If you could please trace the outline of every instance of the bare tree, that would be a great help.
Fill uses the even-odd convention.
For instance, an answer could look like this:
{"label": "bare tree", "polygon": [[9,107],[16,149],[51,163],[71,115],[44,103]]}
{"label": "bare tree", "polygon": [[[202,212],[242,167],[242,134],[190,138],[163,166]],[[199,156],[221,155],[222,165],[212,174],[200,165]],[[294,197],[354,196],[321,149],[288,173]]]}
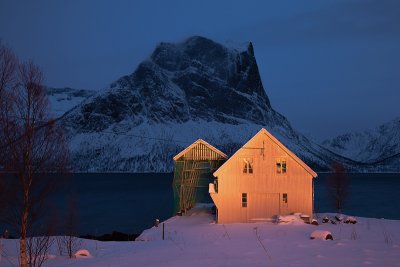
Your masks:
{"label": "bare tree", "polygon": [[20,265],[25,267],[29,263],[27,247],[27,237],[32,236],[38,224],[42,223],[45,214],[46,196],[53,190],[55,179],[50,179],[47,174],[65,172],[67,164],[68,152],[61,128],[49,116],[50,111],[46,95],[42,86],[43,76],[41,71],[33,62],[21,63],[9,56],[10,50],[1,45],[0,51],[5,51],[0,62],[15,61],[0,66],[0,77],[5,77],[0,85],[2,100],[0,110],[0,136],[2,140],[0,151],[0,165],[8,176],[8,183],[7,188],[14,188],[9,195],[12,199],[12,207],[9,207],[10,220],[14,219],[13,223],[19,228],[20,240]]}
{"label": "bare tree", "polygon": [[[2,44],[0,39],[0,171],[4,172],[4,164],[7,146],[6,148],[5,143],[4,132],[7,125],[5,122],[5,116],[7,112],[10,108],[9,100],[12,89],[16,84],[16,76],[17,60],[11,49]],[[3,188],[5,187],[1,187],[0,190]]]}
{"label": "bare tree", "polygon": [[27,240],[27,251],[28,263],[30,267],[39,267],[43,265],[43,264],[47,259],[47,254],[51,247],[54,242],[54,238],[51,236],[47,234],[48,235],[33,236],[29,236]]}
{"label": "bare tree", "polygon": [[5,172],[5,163],[7,156],[9,147],[6,144],[5,135],[5,131],[8,124],[5,121],[5,116],[7,112],[10,108],[10,102],[8,101],[10,97],[10,93],[15,86],[16,82],[16,78],[17,60],[11,49],[2,44],[0,39],[0,218],[4,218],[4,214],[6,214],[6,209],[9,197],[14,195],[9,191],[13,191],[6,185]]}
{"label": "bare tree", "polygon": [[344,206],[348,198],[350,192],[351,176],[347,175],[345,169],[343,165],[335,161],[332,165],[333,172],[332,175],[328,176],[326,181],[327,189],[329,195],[338,213],[341,213]]}
{"label": "bare tree", "polygon": [[82,244],[82,240],[78,237],[79,233],[78,228],[78,218],[76,202],[76,198],[72,194],[69,198],[68,211],[65,222],[64,227],[64,235],[57,237],[57,243],[59,254],[61,255],[65,253],[67,254],[69,258],[73,258],[75,253],[79,249]]}

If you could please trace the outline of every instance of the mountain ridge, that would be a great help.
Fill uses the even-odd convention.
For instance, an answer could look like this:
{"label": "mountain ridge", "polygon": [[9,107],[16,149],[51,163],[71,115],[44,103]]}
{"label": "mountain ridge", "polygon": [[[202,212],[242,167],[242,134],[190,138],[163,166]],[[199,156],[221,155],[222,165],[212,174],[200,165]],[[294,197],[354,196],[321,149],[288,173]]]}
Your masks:
{"label": "mountain ridge", "polygon": [[399,156],[400,152],[400,116],[387,122],[373,128],[357,132],[346,133],[330,139],[324,140],[321,144],[335,153],[348,157],[361,162],[376,164],[386,161],[392,160]]}
{"label": "mountain ridge", "polygon": [[[181,43],[160,43],[149,58],[142,62],[133,73],[126,75],[111,83],[109,87],[87,99],[64,115],[60,120],[66,129],[76,171],[108,171],[159,172],[172,171],[172,157],[192,142],[201,138],[228,154],[241,146],[253,135],[264,127],[310,166],[319,170],[328,170],[332,161],[340,161],[349,169],[358,169],[360,165],[355,161],[336,154],[318,144],[313,143],[304,136],[295,131],[285,117],[273,109],[262,83],[257,64],[253,46],[250,42],[245,50],[231,49],[204,37],[194,36]],[[176,140],[186,140],[185,145]]]}

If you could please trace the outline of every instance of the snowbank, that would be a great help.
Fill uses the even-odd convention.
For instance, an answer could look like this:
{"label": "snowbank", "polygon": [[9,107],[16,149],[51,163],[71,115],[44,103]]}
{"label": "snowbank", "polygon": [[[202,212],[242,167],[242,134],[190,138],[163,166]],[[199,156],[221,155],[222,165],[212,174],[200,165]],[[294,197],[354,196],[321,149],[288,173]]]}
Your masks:
{"label": "snowbank", "polygon": [[[153,227],[144,231],[139,238],[148,242],[102,242],[91,240],[83,240],[83,245],[93,257],[70,259],[64,256],[58,256],[45,262],[46,267],[80,266],[93,267],[119,266],[123,267],[138,266],[183,266],[200,267],[229,266],[236,267],[249,266],[253,267],[264,266],[302,266],[307,267],[328,266],[400,266],[400,221],[368,218],[357,218],[357,224],[331,223],[316,225],[306,224],[297,220],[292,223],[277,224],[270,222],[222,224],[216,224],[208,206],[202,206],[193,210],[185,216],[176,216],[160,223],[165,225],[164,240],[162,240],[162,227]],[[17,249],[18,240],[3,240],[4,247],[0,267],[18,266]],[[322,237],[329,232],[334,237],[332,241],[326,242],[311,240],[309,236]],[[320,223],[324,216],[334,218],[335,214],[320,214],[316,217]],[[51,255],[57,255],[56,247],[52,247]]]}
{"label": "snowbank", "polygon": [[297,213],[292,214],[294,215],[287,215],[283,216],[281,215],[277,217],[277,222],[280,223],[309,223],[310,221],[310,216],[305,214]]}
{"label": "snowbank", "polygon": [[74,254],[76,258],[84,258],[91,257],[91,256],[90,252],[86,249],[81,249],[79,250]]}
{"label": "snowbank", "polygon": [[314,239],[327,240],[333,240],[333,237],[331,232],[330,231],[322,230],[316,230],[312,232],[310,236],[310,239]]}

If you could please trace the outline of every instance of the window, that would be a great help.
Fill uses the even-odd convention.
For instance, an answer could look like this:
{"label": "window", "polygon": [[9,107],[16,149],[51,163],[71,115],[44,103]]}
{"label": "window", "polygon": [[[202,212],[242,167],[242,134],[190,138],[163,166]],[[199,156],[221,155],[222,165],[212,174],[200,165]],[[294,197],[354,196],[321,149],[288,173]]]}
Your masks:
{"label": "window", "polygon": [[249,158],[245,158],[244,160],[243,158],[243,173],[252,174],[253,172],[253,160]]}
{"label": "window", "polygon": [[247,193],[242,193],[242,207],[247,207]]}
{"label": "window", "polygon": [[285,206],[289,205],[288,204],[288,194],[287,193],[283,193],[282,196],[282,204]]}
{"label": "window", "polygon": [[286,173],[286,161],[284,160],[277,160],[276,167],[277,165],[277,173]]}

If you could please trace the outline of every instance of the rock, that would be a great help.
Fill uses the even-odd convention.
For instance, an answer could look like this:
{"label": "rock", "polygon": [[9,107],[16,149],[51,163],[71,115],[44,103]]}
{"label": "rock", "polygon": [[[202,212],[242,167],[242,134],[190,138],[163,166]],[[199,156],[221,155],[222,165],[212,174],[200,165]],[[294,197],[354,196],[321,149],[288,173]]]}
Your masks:
{"label": "rock", "polygon": [[335,219],[339,222],[343,221],[344,217],[344,216],[340,214],[336,214],[338,215],[335,215]]}
{"label": "rock", "polygon": [[345,218],[344,223],[349,224],[355,224],[357,223],[357,219],[355,217],[349,216]]}

